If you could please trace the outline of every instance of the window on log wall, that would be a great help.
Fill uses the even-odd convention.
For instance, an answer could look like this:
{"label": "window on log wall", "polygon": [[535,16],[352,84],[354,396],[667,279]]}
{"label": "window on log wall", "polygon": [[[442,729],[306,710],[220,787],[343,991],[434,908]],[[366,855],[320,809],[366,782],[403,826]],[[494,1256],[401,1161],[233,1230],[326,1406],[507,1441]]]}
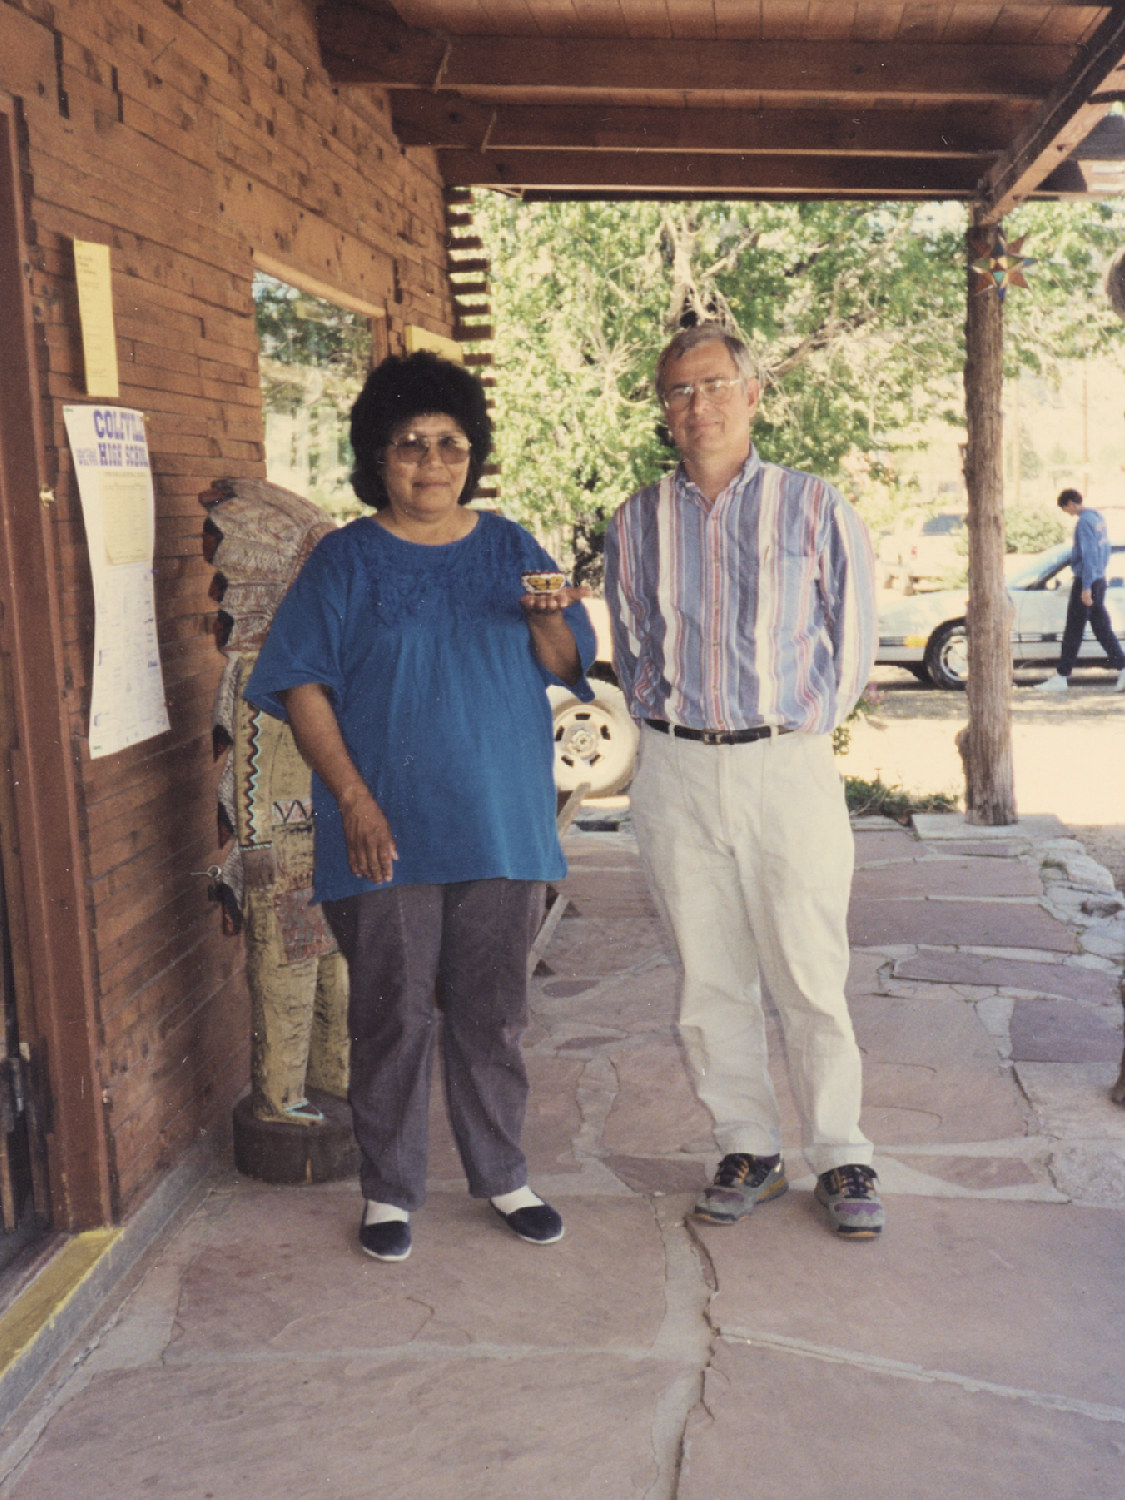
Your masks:
{"label": "window on log wall", "polygon": [[376,355],[374,320],[262,272],[255,272],[253,287],[259,345],[259,364],[265,430],[267,478],[321,506],[340,522],[364,513],[348,482],[352,458],[348,429],[348,415]]}

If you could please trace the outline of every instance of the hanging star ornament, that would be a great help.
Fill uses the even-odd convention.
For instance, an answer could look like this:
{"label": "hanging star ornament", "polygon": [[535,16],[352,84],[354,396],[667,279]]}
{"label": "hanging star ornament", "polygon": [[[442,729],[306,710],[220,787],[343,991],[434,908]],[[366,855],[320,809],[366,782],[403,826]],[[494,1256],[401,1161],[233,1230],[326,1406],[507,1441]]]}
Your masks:
{"label": "hanging star ornament", "polygon": [[975,291],[995,290],[1002,303],[1009,287],[1015,286],[1027,289],[1028,285],[1024,272],[1036,263],[1035,259],[1023,256],[1021,252],[1026,235],[1009,242],[1001,228],[997,228],[991,238],[979,239],[973,245],[974,259],[969,263],[977,279]]}

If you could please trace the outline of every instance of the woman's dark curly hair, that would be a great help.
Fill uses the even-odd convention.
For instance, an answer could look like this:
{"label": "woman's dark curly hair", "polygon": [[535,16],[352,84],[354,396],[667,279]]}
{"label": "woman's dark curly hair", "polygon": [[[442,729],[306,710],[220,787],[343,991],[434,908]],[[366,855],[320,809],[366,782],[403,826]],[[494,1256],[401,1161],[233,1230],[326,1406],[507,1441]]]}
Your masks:
{"label": "woman's dark curly hair", "polygon": [[350,482],[359,500],[379,511],[390,504],[383,478],[384,455],[394,429],[422,415],[443,414],[452,417],[462,428],[471,445],[468,477],[458,502],[465,505],[472,497],[491,449],[492,431],[484,390],[478,380],[465,368],[425,351],[403,356],[389,355],[371,372],[351,411],[350,433],[355,462]]}

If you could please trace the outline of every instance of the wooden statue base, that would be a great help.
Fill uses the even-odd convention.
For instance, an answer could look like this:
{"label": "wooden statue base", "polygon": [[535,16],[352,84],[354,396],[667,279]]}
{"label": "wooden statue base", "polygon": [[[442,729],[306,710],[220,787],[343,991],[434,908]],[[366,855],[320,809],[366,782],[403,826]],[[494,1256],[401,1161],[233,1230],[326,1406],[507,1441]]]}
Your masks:
{"label": "wooden statue base", "polygon": [[254,1116],[250,1096],[241,1099],[233,1111],[234,1162],[237,1170],[245,1175],[272,1184],[298,1185],[336,1181],[356,1176],[359,1168],[359,1155],[353,1132],[350,1108],[346,1101],[316,1090],[309,1090],[308,1098],[325,1116],[321,1123],[313,1125],[261,1120]]}

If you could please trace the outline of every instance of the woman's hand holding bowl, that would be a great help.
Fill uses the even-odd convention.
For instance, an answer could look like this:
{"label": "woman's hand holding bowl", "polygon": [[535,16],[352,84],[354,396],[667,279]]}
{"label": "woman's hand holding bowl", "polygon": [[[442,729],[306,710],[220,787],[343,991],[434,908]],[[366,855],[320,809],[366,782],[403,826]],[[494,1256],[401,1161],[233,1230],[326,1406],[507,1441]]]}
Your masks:
{"label": "woman's hand holding bowl", "polygon": [[589,596],[591,590],[585,586],[567,586],[561,574],[525,574],[521,576],[525,591],[520,599],[532,638],[533,648],[541,664],[562,681],[573,685],[581,675],[581,666],[574,637],[563,613],[567,606]]}
{"label": "woman's hand holding bowl", "polygon": [[585,586],[572,586],[564,585],[549,591],[539,590],[527,591],[520,598],[521,607],[529,614],[551,614],[560,612],[573,603],[590,596],[591,590]]}

